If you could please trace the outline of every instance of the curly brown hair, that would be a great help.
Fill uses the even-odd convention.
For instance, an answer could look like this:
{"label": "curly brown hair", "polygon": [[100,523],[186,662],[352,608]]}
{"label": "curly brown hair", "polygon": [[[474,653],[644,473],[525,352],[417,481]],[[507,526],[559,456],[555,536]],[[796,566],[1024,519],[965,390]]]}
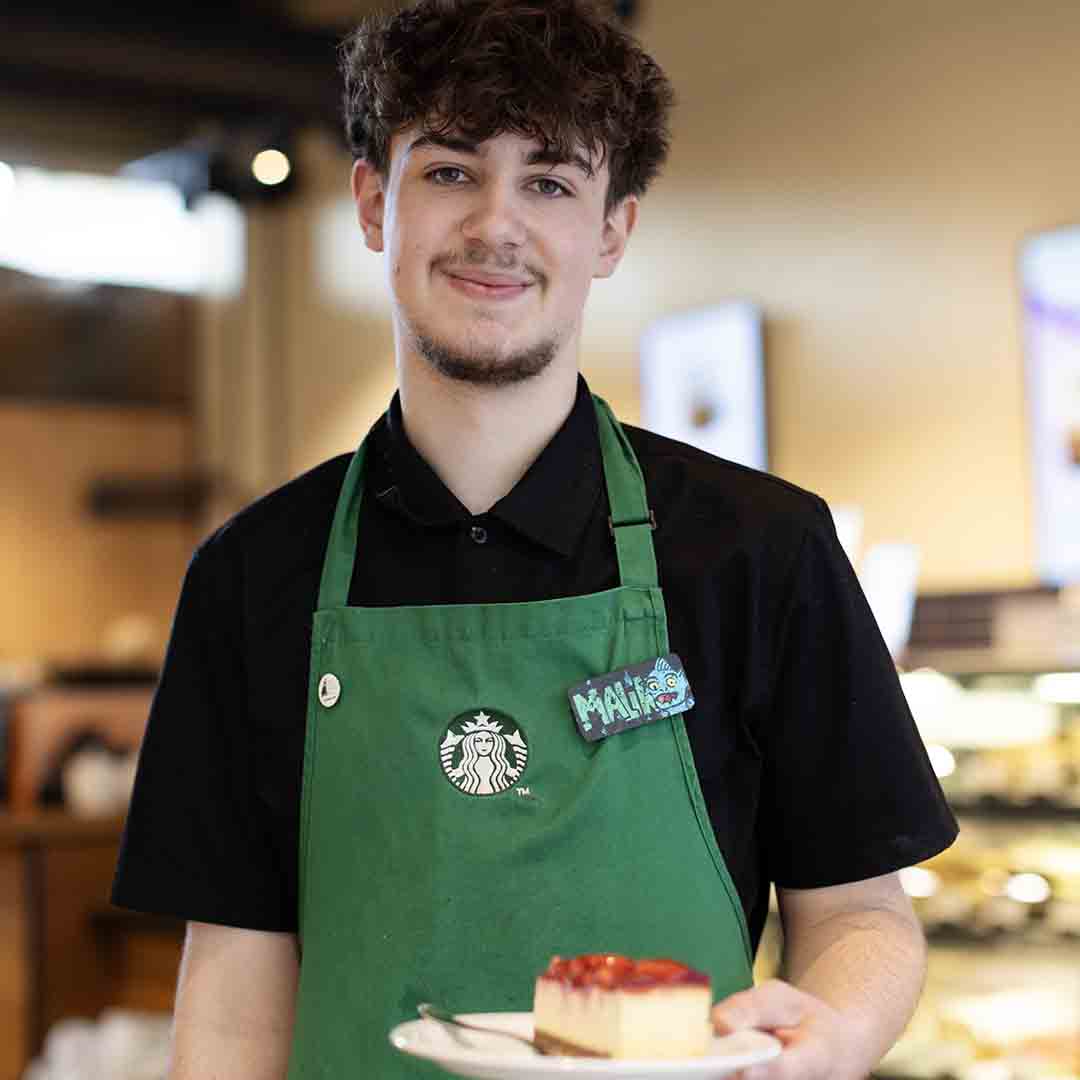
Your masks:
{"label": "curly brown hair", "polygon": [[352,153],[387,175],[391,137],[416,123],[425,134],[480,142],[506,132],[539,141],[546,152],[566,161],[579,160],[583,148],[591,170],[608,161],[607,213],[629,195],[642,195],[662,167],[670,145],[669,114],[675,99],[671,84],[657,63],[623,30],[587,0],[420,0],[397,13],[373,17],[362,23],[341,45],[346,136]]}

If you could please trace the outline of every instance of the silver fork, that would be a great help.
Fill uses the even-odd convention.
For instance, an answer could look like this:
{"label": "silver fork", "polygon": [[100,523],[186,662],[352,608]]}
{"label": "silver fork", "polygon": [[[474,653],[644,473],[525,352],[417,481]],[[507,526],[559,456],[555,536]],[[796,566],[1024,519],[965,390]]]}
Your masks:
{"label": "silver fork", "polygon": [[537,1053],[542,1055],[550,1053],[532,1039],[496,1028],[479,1025],[459,1019],[456,1015],[445,1009],[430,1003],[421,1003],[416,1007],[421,1017],[455,1027],[503,1037],[528,1046]]}

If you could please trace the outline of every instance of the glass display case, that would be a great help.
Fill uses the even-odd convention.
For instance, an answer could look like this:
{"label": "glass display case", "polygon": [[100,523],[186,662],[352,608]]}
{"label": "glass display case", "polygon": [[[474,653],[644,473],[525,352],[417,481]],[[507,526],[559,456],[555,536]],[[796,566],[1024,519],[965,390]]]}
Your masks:
{"label": "glass display case", "polygon": [[[1048,1078],[1080,1080],[1080,671],[1020,671],[971,673],[921,669],[901,677],[933,764],[962,828],[955,845],[934,858],[900,873],[905,888],[925,928],[930,948],[926,986],[916,1013],[902,1038],[874,1073],[877,1077],[947,1080],[1030,1080]],[[773,917],[759,951],[757,974],[764,977],[779,970],[780,931]]]}
{"label": "glass display case", "polygon": [[959,1080],[1026,1080],[1030,1078],[1080,1078],[1080,672],[1039,670],[949,674],[922,668],[901,678],[944,790],[962,825],[956,844],[938,856],[901,874],[926,931],[930,950],[926,988],[911,1026],[879,1069],[882,1076],[955,1077]]}

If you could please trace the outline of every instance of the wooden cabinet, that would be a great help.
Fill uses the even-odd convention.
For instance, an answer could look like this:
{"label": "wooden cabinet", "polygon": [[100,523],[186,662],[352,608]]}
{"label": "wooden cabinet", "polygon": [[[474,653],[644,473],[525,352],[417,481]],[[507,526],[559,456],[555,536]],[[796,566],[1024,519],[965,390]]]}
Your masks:
{"label": "wooden cabinet", "polygon": [[18,1080],[26,1064],[39,1050],[52,1023],[66,1017],[94,1018],[109,1006],[170,1011],[182,943],[183,923],[125,914],[109,907],[108,898],[122,826],[120,819],[78,820],[58,811],[22,814],[0,814],[0,953],[5,962],[0,965],[0,1080]]}

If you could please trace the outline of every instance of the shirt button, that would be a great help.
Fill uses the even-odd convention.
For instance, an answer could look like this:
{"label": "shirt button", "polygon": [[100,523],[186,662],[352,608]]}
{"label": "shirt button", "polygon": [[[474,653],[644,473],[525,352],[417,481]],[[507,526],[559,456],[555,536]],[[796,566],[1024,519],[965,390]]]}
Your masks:
{"label": "shirt button", "polygon": [[473,526],[470,531],[470,535],[473,541],[478,544],[483,544],[487,542],[488,536],[487,530],[481,526]]}

